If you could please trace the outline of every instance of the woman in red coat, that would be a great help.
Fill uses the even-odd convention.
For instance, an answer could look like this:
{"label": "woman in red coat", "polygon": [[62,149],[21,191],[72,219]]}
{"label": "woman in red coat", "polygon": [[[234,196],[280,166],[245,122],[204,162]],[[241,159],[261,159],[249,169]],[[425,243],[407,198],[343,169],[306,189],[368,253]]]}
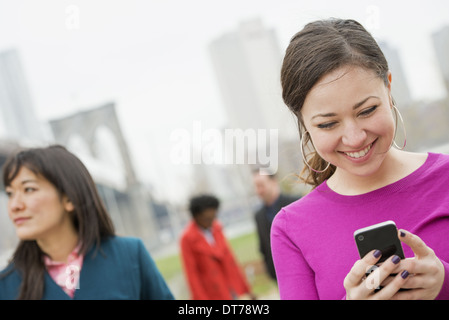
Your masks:
{"label": "woman in red coat", "polygon": [[216,197],[209,195],[203,195],[191,198],[189,209],[192,215],[193,219],[186,227],[181,237],[181,251],[184,270],[193,300],[223,300],[234,299],[244,294],[249,294],[254,299],[249,286],[234,257],[222,231],[222,227],[216,219],[219,203]]}

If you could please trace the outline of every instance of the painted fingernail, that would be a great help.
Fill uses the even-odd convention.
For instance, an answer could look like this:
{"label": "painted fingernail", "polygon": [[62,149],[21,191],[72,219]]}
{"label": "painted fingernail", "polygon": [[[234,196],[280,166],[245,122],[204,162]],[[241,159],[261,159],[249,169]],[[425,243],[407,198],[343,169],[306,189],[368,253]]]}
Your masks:
{"label": "painted fingernail", "polygon": [[373,254],[376,259],[380,257],[382,253],[380,250],[376,250]]}
{"label": "painted fingernail", "polygon": [[398,264],[400,261],[401,260],[399,256],[395,255],[392,259],[392,261],[394,264]]}
{"label": "painted fingernail", "polygon": [[400,231],[400,235],[401,237],[405,237],[406,235],[407,234],[403,231]]}
{"label": "painted fingernail", "polygon": [[404,279],[405,279],[409,276],[409,272],[406,270],[405,270],[401,273],[401,277]]}

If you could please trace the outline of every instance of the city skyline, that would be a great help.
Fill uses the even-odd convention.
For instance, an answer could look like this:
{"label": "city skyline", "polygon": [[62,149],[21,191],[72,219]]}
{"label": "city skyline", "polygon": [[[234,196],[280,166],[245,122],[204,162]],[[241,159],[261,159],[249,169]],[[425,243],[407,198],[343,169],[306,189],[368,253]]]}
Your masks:
{"label": "city skyline", "polygon": [[[255,1],[211,3],[200,1],[187,2],[125,1],[61,1],[47,0],[37,3],[30,1],[9,2],[0,0],[0,51],[17,48],[22,58],[36,113],[40,121],[49,121],[110,102],[116,103],[118,115],[131,150],[131,155],[142,180],[155,186],[157,195],[165,197],[174,190],[183,190],[182,185],[188,181],[190,171],[187,166],[166,166],[170,148],[170,132],[180,128],[191,129],[193,121],[202,121],[204,128],[226,127],[227,120],[207,47],[215,39],[238,28],[240,22],[260,18],[264,26],[277,32],[280,49],[284,50],[291,36],[312,20],[334,16],[358,19],[379,39],[398,51],[413,99],[435,99],[444,94],[444,87],[431,42],[431,34],[449,24],[449,2],[432,0],[423,5],[418,1],[407,2],[407,9],[402,5],[385,1],[368,2],[364,1],[327,2],[301,3],[297,1]],[[164,184],[155,184],[160,179]]]}

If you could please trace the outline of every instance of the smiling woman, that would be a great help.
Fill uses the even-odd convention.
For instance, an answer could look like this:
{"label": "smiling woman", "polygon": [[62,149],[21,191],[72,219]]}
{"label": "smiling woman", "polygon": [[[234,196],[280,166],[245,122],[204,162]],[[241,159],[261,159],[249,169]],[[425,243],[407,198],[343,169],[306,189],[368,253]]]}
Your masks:
{"label": "smiling woman", "polygon": [[[449,232],[449,194],[446,187],[449,182],[449,156],[435,153],[410,153],[394,147],[398,123],[396,118],[402,119],[392,97],[391,86],[394,77],[382,52],[374,38],[355,20],[329,19],[309,23],[293,37],[286,51],[282,67],[281,78],[284,101],[298,119],[302,151],[308,143],[311,157],[303,154],[305,165],[301,174],[304,181],[312,186],[312,191],[301,199],[285,207],[276,215],[271,231],[271,245],[281,299],[449,299],[449,243],[440,241]],[[360,260],[352,237],[354,230],[386,220],[394,220],[398,226],[411,231],[401,231],[401,240],[409,246],[405,253],[407,258],[401,261],[398,256],[387,259],[379,268],[383,290],[377,291],[366,286],[374,276],[365,277],[365,272],[381,258],[375,249]]]}
{"label": "smiling woman", "polygon": [[[388,74],[388,86],[373,72],[360,67],[347,66],[337,69],[325,75],[309,92],[303,106],[301,113],[305,128],[312,138],[317,156],[329,162],[336,167],[335,173],[329,178],[329,183],[350,178],[356,179],[360,176],[369,176],[380,168],[384,159],[389,155],[388,151],[392,145],[395,129],[391,108],[393,103],[390,93],[391,73]],[[343,194],[349,191],[341,190]],[[391,177],[395,176],[386,172]]]}

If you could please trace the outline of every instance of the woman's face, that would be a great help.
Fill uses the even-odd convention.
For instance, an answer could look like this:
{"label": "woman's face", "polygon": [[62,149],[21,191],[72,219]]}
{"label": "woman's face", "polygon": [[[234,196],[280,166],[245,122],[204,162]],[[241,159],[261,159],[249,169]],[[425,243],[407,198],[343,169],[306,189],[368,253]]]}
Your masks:
{"label": "woman's face", "polygon": [[[391,109],[392,105],[390,90],[390,85],[386,86],[383,80],[373,72],[359,67],[343,67],[324,76],[312,89],[306,97],[301,113],[304,125],[311,137],[314,146],[319,155],[325,160],[336,166],[337,170],[342,170],[347,173],[359,176],[370,176],[378,170],[390,148],[394,135],[395,127]],[[391,84],[391,74],[388,80]]]}
{"label": "woman's face", "polygon": [[61,196],[56,188],[47,180],[41,176],[34,173],[26,167],[22,167],[17,175],[5,189],[8,197],[8,213],[11,220],[14,224],[18,237],[22,240],[40,240],[52,235],[57,235],[65,231],[72,226],[68,212],[73,210],[73,206],[66,196]]}
{"label": "woman's face", "polygon": [[205,229],[207,229],[211,227],[217,215],[217,209],[212,208],[208,208],[196,216],[195,217],[194,219],[197,224],[201,227]]}

